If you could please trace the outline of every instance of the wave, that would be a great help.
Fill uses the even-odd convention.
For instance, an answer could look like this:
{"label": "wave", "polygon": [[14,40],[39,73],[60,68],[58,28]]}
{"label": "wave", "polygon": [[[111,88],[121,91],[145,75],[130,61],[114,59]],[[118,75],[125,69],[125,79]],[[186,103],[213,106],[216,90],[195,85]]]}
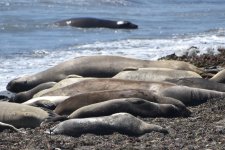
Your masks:
{"label": "wave", "polygon": [[[218,53],[218,48],[225,47],[225,36],[217,35],[206,34],[202,34],[197,36],[182,37],[176,37],[164,39],[129,39],[117,41],[100,42],[96,42],[89,44],[76,45],[60,49],[52,50],[45,49],[35,50],[31,52],[27,53],[19,53],[14,55],[10,57],[1,55],[0,60],[0,70],[1,74],[0,79],[0,89],[4,90],[7,83],[12,79],[23,75],[27,75],[39,72],[55,65],[59,63],[75,57],[91,55],[113,55],[124,56],[142,59],[155,60],[164,56],[169,55],[174,53],[178,55],[182,55],[192,49],[196,50],[200,54],[207,53],[214,54]],[[214,32],[218,33],[218,30]]]}

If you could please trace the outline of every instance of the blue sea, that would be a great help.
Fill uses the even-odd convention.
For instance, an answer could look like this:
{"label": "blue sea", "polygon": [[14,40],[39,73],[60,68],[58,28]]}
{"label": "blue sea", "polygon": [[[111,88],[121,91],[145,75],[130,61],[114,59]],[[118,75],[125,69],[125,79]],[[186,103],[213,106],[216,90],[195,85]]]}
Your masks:
{"label": "blue sea", "polygon": [[[225,47],[225,0],[0,0],[0,91],[5,89],[8,82],[14,78],[25,75],[33,74],[46,69],[58,63],[75,57],[87,55],[105,55],[109,54],[125,56],[143,59],[156,60],[160,57],[175,53],[179,54],[194,46],[199,50],[199,54],[204,53],[217,53],[217,48],[221,47]],[[97,29],[85,29],[70,27],[61,27],[54,25],[54,22],[70,18],[75,18],[78,17],[89,17],[114,20],[126,20],[136,24],[140,27],[136,30],[128,30],[99,28]]]}

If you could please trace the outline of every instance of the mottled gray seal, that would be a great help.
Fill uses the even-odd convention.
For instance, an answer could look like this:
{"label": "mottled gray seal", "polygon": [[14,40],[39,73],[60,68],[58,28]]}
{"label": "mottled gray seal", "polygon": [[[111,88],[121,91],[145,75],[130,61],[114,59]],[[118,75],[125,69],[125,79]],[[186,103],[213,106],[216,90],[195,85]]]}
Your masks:
{"label": "mottled gray seal", "polygon": [[118,113],[110,116],[98,117],[79,119],[73,119],[67,120],[62,122],[50,129],[50,134],[61,134],[70,136],[77,137],[83,134],[92,133],[90,134],[102,135],[111,134],[115,132],[131,136],[140,136],[146,133],[152,132],[152,131],[164,133],[168,133],[167,129],[157,125],[147,123],[127,113]]}
{"label": "mottled gray seal", "polygon": [[225,69],[221,71],[220,71],[215,75],[211,78],[209,79],[220,83],[225,83]]}
{"label": "mottled gray seal", "polygon": [[201,76],[195,72],[191,71],[182,70],[178,70],[166,68],[138,68],[138,69],[130,71],[123,71],[114,76],[113,78],[120,79],[134,80],[143,81],[163,81],[167,79],[187,78],[193,77],[197,78],[201,78]]}
{"label": "mottled gray seal", "polygon": [[104,28],[121,29],[137,29],[138,27],[137,25],[132,23],[128,21],[115,21],[102,19],[92,18],[71,18],[69,19],[68,19],[56,22],[55,24],[61,26],[69,26],[83,28]]}
{"label": "mottled gray seal", "polygon": [[26,101],[32,98],[34,94],[38,93],[38,92],[52,87],[57,83],[55,82],[46,82],[48,83],[43,83],[37,86],[30,90],[22,92],[16,94],[15,97],[13,97],[10,101],[16,102],[17,103],[21,103]]}
{"label": "mottled gray seal", "polygon": [[59,64],[53,67],[46,70],[33,75],[18,78],[13,80],[9,82],[7,86],[7,90],[14,92],[19,92],[29,90],[42,83],[53,81],[56,82],[66,78],[68,75],[75,74],[85,77],[112,77],[118,73],[126,68],[131,67],[144,68],[151,67],[168,68],[182,70],[186,70],[193,71],[198,73],[202,73],[202,70],[190,64],[185,62],[169,60],[159,61],[153,61],[137,59],[117,56],[87,56],[85,57],[79,57]]}
{"label": "mottled gray seal", "polygon": [[53,113],[47,112],[39,108],[34,107],[22,104],[13,103],[7,102],[0,102],[0,122],[6,123],[14,126],[17,128],[34,128],[40,126],[41,123],[46,119],[53,117]]}
{"label": "mottled gray seal", "polygon": [[82,107],[78,109],[68,116],[68,119],[79,118],[97,117],[102,116],[106,116],[111,115],[115,113],[125,112],[131,114],[135,116],[148,117],[178,117],[182,116],[185,117],[190,116],[191,112],[187,109],[178,109],[175,105],[169,104],[161,104],[148,101],[145,100],[140,98],[124,98],[122,99],[115,99],[98,103],[93,104]]}
{"label": "mottled gray seal", "polygon": [[103,91],[91,92],[79,94],[72,96],[64,101],[58,105],[54,111],[56,113],[60,115],[68,115],[72,113],[74,111],[84,106],[113,99],[124,98],[133,98],[131,97],[141,98],[149,101],[158,103],[163,104],[171,104],[175,105],[178,109],[183,109],[183,111],[187,109],[186,108],[184,104],[180,101],[172,98],[167,97],[163,97],[155,94],[151,91],[147,90],[139,89],[128,89],[126,90],[113,90]]}

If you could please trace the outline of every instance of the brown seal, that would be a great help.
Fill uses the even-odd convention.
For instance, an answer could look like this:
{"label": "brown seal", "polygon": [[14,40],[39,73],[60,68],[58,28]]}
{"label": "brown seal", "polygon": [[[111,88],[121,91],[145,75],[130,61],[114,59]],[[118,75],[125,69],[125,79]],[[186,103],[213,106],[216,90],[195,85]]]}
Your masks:
{"label": "brown seal", "polygon": [[56,83],[57,82],[46,82],[48,83],[43,83],[30,90],[22,92],[16,94],[15,97],[13,97],[10,101],[16,102],[17,103],[21,103],[26,101],[30,99],[32,99],[33,95],[39,92],[40,91],[53,87]]}
{"label": "brown seal", "polygon": [[124,98],[120,99],[115,99],[102,102],[88,105],[80,108],[78,109],[68,116],[68,119],[77,118],[86,118],[93,117],[106,116],[111,115],[115,113],[125,112],[131,114],[135,116],[146,117],[178,117],[182,116],[185,117],[190,116],[191,112],[187,109],[178,109],[175,105],[171,104],[161,104],[152,102],[139,98]]}
{"label": "brown seal", "polygon": [[220,71],[209,80],[211,80],[221,83],[225,83],[225,69],[221,71]]}
{"label": "brown seal", "polygon": [[33,75],[18,78],[13,80],[9,82],[7,86],[7,90],[14,92],[19,92],[29,90],[42,83],[53,81],[54,83],[66,78],[69,75],[74,74],[79,75],[85,77],[112,77],[123,70],[129,67],[146,68],[150,67],[163,68],[167,68],[192,71],[199,73],[203,72],[200,69],[188,63],[180,61],[167,60],[161,61],[153,61],[137,59],[117,56],[88,56],[84,57],[79,57],[59,64],[53,67],[46,70]]}
{"label": "brown seal", "polygon": [[177,85],[172,83],[158,82],[152,82],[127,80],[122,79],[102,78],[97,78],[95,79],[91,79],[85,80],[69,85],[65,87],[54,90],[47,92],[42,95],[38,95],[41,96],[72,96],[81,93],[89,92],[94,91],[113,90],[135,89],[142,89],[154,91],[156,92],[165,88],[172,86],[176,86]]}
{"label": "brown seal", "polygon": [[163,104],[172,104],[178,108],[178,109],[182,109],[185,110],[186,108],[184,104],[180,101],[172,98],[167,97],[163,97],[155,94],[151,91],[147,90],[139,89],[129,89],[125,90],[113,90],[103,91],[91,92],[79,94],[72,96],[64,101],[58,105],[54,111],[56,113],[60,115],[68,115],[72,113],[74,111],[84,106],[86,106],[92,104],[110,100],[114,99],[123,98],[130,98],[134,97],[137,98],[141,98],[149,101],[158,103]]}
{"label": "brown seal", "polygon": [[17,128],[34,128],[40,126],[41,123],[46,119],[53,117],[53,113],[47,112],[39,108],[22,104],[13,103],[7,102],[0,102],[0,122],[1,122],[15,126]]}

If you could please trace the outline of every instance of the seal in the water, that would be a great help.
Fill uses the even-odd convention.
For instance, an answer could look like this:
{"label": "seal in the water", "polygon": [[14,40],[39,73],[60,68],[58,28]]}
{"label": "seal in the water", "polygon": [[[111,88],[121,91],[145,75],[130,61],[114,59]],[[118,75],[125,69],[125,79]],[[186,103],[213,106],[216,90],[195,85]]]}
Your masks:
{"label": "seal in the water", "polygon": [[16,94],[15,97],[10,100],[11,101],[18,103],[21,103],[26,101],[32,98],[34,94],[38,93],[38,92],[43,90],[46,89],[53,87],[56,83],[57,82],[46,82],[48,83],[43,83],[30,90],[22,92]]}
{"label": "seal in the water", "polygon": [[164,133],[168,133],[168,130],[160,126],[152,124],[149,124],[127,113],[118,113],[110,116],[98,117],[79,119],[73,119],[67,120],[62,122],[50,129],[50,134],[61,134],[76,137],[82,136],[80,135],[90,133],[92,134],[101,135],[108,135],[113,133],[116,132],[127,135],[132,136],[140,136],[146,133],[152,132],[152,131]]}
{"label": "seal in the water", "polygon": [[85,106],[96,103],[110,100],[114,99],[123,98],[133,98],[131,97],[141,98],[149,101],[158,103],[163,104],[172,104],[183,111],[187,110],[185,106],[181,101],[171,98],[167,97],[163,97],[155,94],[151,91],[147,90],[139,89],[129,89],[125,90],[115,90],[103,91],[91,92],[79,94],[72,96],[64,101],[58,105],[54,111],[56,113],[60,115],[68,115],[72,113],[74,111],[84,106]]}
{"label": "seal in the water", "polygon": [[72,19],[68,19],[56,22],[55,24],[61,26],[70,26],[82,28],[104,28],[121,29],[137,29],[138,27],[138,25],[136,25],[128,21],[116,21],[108,20],[93,18],[70,18]]}
{"label": "seal in the water", "polygon": [[40,126],[40,125],[44,120],[49,118],[54,117],[54,114],[35,107],[22,104],[13,103],[7,102],[0,102],[0,122],[6,123],[14,126],[17,128],[34,128]]}
{"label": "seal in the water", "polygon": [[178,109],[175,105],[171,104],[161,104],[152,102],[139,98],[125,98],[123,99],[115,99],[98,103],[93,104],[82,107],[78,109],[68,116],[68,119],[77,118],[86,118],[93,117],[106,116],[111,115],[115,113],[125,112],[131,114],[135,116],[148,117],[181,117],[179,116],[188,117],[191,113],[189,112],[188,114],[188,110]]}
{"label": "seal in the water", "polygon": [[136,59],[117,56],[87,56],[85,57],[79,57],[59,64],[53,67],[46,70],[33,75],[18,78],[13,80],[9,82],[7,86],[7,90],[14,92],[19,92],[29,90],[42,83],[53,81],[56,82],[60,81],[65,78],[69,75],[74,74],[79,75],[85,77],[112,77],[118,73],[126,68],[131,67],[144,68],[151,67],[168,68],[182,70],[186,70],[193,71],[198,73],[202,72],[202,70],[190,64],[185,62],[168,60],[169,61],[153,61]]}

